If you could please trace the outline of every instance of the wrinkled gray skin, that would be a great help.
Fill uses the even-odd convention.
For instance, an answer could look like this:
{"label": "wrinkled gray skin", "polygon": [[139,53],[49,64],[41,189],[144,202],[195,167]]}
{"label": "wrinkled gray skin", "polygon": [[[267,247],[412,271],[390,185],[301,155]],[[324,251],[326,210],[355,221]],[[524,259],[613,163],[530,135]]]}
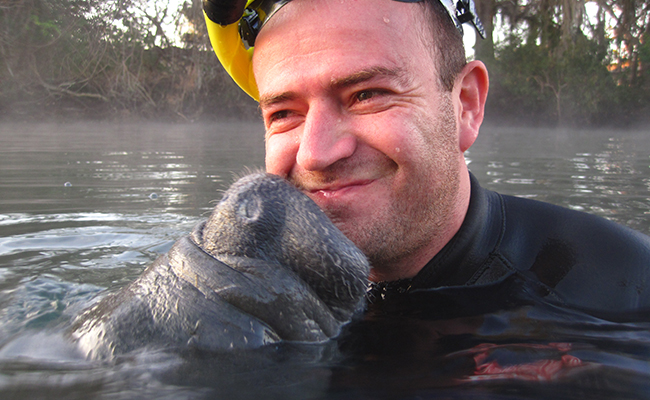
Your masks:
{"label": "wrinkled gray skin", "polygon": [[244,177],[232,185],[207,221],[196,226],[191,234],[177,241],[166,255],[161,256],[134,282],[119,292],[106,298],[80,316],[72,327],[71,335],[88,358],[107,358],[142,348],[195,349],[217,351],[234,348],[252,348],[283,340],[313,342],[324,341],[337,335],[341,329],[363,306],[369,266],[365,256],[339,231],[313,202],[282,178],[262,173],[256,173]]}

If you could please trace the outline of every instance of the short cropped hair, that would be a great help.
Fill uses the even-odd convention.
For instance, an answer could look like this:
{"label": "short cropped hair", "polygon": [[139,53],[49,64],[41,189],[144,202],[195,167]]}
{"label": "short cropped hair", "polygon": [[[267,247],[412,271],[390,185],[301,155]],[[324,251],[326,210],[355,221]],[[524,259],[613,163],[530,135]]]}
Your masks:
{"label": "short cropped hair", "polygon": [[463,37],[449,16],[446,10],[439,0],[424,0],[422,3],[426,11],[425,17],[429,20],[429,29],[430,39],[424,41],[428,46],[432,46],[432,55],[435,61],[438,72],[441,85],[444,90],[452,91],[456,78],[466,64],[467,63],[463,41]]}

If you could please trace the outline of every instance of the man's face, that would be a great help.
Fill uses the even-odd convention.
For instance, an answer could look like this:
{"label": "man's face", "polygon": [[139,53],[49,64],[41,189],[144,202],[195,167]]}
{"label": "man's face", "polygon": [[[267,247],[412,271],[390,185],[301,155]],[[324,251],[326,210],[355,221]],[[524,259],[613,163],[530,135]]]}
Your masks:
{"label": "man's face", "polygon": [[260,92],[260,104],[266,128],[266,168],[268,172],[287,177],[321,207],[338,227],[370,258],[375,270],[384,269],[374,278],[395,279],[411,275],[405,262],[413,263],[423,253],[430,259],[457,230],[464,216],[466,205],[459,207],[459,177],[465,166],[456,128],[457,108],[452,94],[441,90],[431,52],[425,45],[427,30],[423,24],[422,6],[394,1],[360,0],[297,0],[288,4],[271,19],[257,38],[253,63],[255,75]]}

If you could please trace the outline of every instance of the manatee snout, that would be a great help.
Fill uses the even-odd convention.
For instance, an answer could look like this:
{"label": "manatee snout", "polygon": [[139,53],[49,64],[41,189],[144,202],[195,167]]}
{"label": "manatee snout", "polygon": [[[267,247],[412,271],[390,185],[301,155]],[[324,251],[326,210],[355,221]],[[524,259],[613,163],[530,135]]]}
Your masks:
{"label": "manatee snout", "polygon": [[223,261],[231,256],[255,258],[279,264],[293,272],[304,282],[335,312],[341,312],[344,318],[365,293],[369,268],[366,258],[354,244],[338,230],[320,208],[310,199],[282,178],[267,174],[253,174],[240,179],[226,193],[223,200],[216,206],[203,231],[203,246],[206,251]]}
{"label": "manatee snout", "polygon": [[313,342],[323,341],[338,335],[342,327],[363,309],[369,266],[365,256],[342,234],[310,199],[282,178],[264,173],[255,173],[241,178],[227,190],[208,220],[197,225],[189,235],[178,240],[167,254],[160,257],[135,281],[120,291],[105,298],[78,318],[71,330],[72,337],[90,358],[108,357],[145,347],[188,348],[217,351],[233,348],[251,348],[283,340]]}

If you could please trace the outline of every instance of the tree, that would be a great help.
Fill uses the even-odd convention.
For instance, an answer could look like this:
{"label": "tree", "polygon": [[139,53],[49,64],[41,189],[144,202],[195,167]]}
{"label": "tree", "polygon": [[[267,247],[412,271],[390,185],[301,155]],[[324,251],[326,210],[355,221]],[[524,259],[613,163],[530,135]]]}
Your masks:
{"label": "tree", "polygon": [[[236,115],[250,116],[258,114],[255,103],[240,91],[220,65],[211,49],[204,24],[201,0],[188,0],[179,6],[168,0],[0,0],[0,115],[27,116],[73,113],[89,116],[110,116],[161,117],[189,120]],[[596,123],[605,115],[613,121],[645,115],[650,106],[650,0],[476,0],[477,9],[486,29],[487,38],[476,42],[475,57],[488,63],[491,77],[491,91],[488,104],[489,114],[509,118],[514,115],[522,121],[554,121],[558,123]],[[593,11],[587,16],[586,5]]]}
{"label": "tree", "polygon": [[[510,33],[505,41],[495,45],[496,58],[492,69],[493,85],[489,107],[497,113],[507,105],[509,109],[516,108],[519,116],[525,120],[554,120],[559,124],[573,124],[598,123],[604,116],[619,117],[630,107],[630,98],[638,101],[631,108],[642,109],[639,100],[646,97],[636,89],[641,81],[644,64],[642,57],[644,39],[631,39],[631,32],[638,33],[641,21],[639,0],[597,0],[587,1],[596,7],[594,17],[588,19],[584,0],[541,0],[535,1],[514,0],[496,4],[503,24]],[[619,21],[635,21],[631,26],[617,26],[614,37],[607,34],[613,14]],[[620,53],[633,54],[622,62],[612,61],[620,58]],[[635,77],[624,80],[616,77],[622,74]],[[631,17],[630,8],[636,9],[636,13]],[[637,43],[630,47],[629,43]]]}

